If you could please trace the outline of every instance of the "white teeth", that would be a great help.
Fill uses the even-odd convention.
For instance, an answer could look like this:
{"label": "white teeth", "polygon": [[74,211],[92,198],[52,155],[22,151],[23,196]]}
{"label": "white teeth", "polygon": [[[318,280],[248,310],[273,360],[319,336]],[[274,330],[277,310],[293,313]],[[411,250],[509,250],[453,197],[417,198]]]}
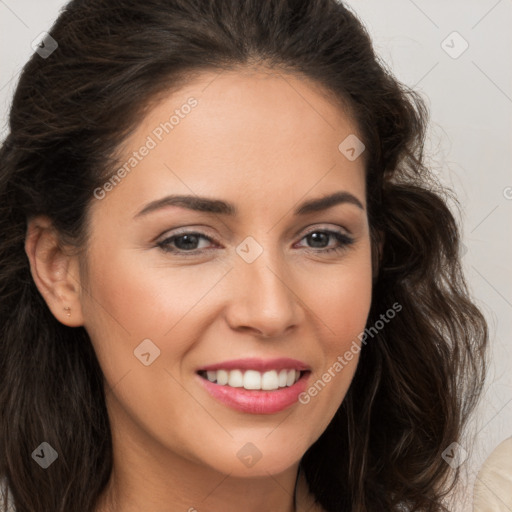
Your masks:
{"label": "white teeth", "polygon": [[216,377],[217,384],[224,385],[225,385],[228,383],[229,377],[228,372],[224,370],[219,370],[215,373],[217,374],[217,379]]}
{"label": "white teeth", "polygon": [[286,386],[287,378],[287,370],[284,369],[279,372],[279,374],[278,383],[279,387],[284,387]]}
{"label": "white teeth", "polygon": [[247,370],[243,377],[243,388],[250,390],[257,390],[261,389],[261,376],[260,372],[252,370]]}
{"label": "white teeth", "polygon": [[238,388],[242,387],[248,390],[261,390],[270,391],[291,386],[300,379],[301,372],[293,369],[289,370],[284,369],[279,371],[273,370],[262,372],[254,370],[248,370],[244,371],[236,369],[229,371],[225,370],[209,371],[206,372],[206,378],[211,382],[232,387]]}
{"label": "white teeth", "polygon": [[243,387],[244,383],[244,378],[242,372],[239,370],[231,370],[233,371],[229,372],[229,376],[228,385],[232,387]]}
{"label": "white teeth", "polygon": [[278,389],[279,385],[278,384],[278,380],[277,371],[271,370],[263,373],[261,380],[261,390],[273,390]]}

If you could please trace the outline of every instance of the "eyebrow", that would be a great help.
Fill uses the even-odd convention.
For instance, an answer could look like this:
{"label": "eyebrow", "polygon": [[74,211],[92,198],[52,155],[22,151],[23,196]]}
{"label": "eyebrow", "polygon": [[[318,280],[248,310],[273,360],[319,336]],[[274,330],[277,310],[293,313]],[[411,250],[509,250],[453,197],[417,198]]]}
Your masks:
{"label": "eyebrow", "polygon": [[[144,206],[133,218],[138,218],[160,209],[170,206],[177,206],[206,213],[233,216],[237,216],[237,208],[232,204],[222,200],[190,195],[170,195],[151,202]],[[325,210],[339,204],[352,204],[364,211],[364,207],[359,199],[350,193],[345,191],[339,191],[330,195],[319,198],[306,201],[300,204],[293,212],[295,216],[299,216]]]}

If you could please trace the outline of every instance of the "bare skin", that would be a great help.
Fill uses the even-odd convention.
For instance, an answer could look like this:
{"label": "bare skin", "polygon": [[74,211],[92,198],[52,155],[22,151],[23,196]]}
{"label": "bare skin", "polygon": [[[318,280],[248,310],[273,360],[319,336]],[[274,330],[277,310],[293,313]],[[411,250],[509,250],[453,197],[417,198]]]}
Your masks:
{"label": "bare skin", "polygon": [[[359,134],[351,119],[312,82],[293,76],[254,69],[234,72],[206,73],[164,99],[151,110],[123,146],[123,163],[151,139],[156,143],[123,179],[90,205],[91,239],[85,255],[75,255],[58,246],[58,238],[46,217],[36,217],[29,222],[26,248],[35,282],[56,318],[65,325],[86,327],[105,376],[107,404],[114,443],[114,469],[109,485],[98,504],[97,512],[240,511],[294,512],[293,495],[300,458],[328,426],[347,391],[357,366],[358,353],[306,404],[298,402],[274,414],[245,413],[218,401],[206,391],[197,372],[201,366],[241,358],[295,358],[310,366],[309,384],[316,382],[351,346],[365,326],[371,300],[371,256],[363,157],[350,161],[337,148],[348,135]],[[234,205],[236,215],[195,211],[179,206],[169,206],[137,216],[147,204],[171,194],[216,198]],[[342,191],[356,198],[315,212],[295,216],[294,211],[301,203]],[[182,108],[178,123],[158,140],[154,130],[192,97],[198,101],[194,109]],[[133,352],[147,338],[161,351],[147,367]],[[237,454],[250,442],[262,456],[251,468]],[[256,259],[248,264],[237,247],[252,251],[263,250]],[[202,235],[183,240],[183,231]],[[240,245],[250,236],[258,245]],[[165,240],[171,253],[156,245]],[[343,235],[342,242],[327,230]]]}

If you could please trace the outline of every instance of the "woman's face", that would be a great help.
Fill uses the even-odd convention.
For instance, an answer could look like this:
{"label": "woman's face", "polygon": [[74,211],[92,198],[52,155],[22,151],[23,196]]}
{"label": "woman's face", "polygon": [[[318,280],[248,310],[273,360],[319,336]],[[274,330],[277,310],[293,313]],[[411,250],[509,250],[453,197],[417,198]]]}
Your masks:
{"label": "woman's face", "polygon": [[[149,456],[163,463],[178,459],[236,476],[277,474],[296,463],[327,426],[343,400],[357,367],[360,332],[364,330],[371,299],[371,252],[365,197],[364,155],[357,158],[357,129],[344,112],[327,99],[313,83],[290,75],[269,74],[262,71],[206,73],[150,110],[124,146],[117,177],[96,192],[90,212],[91,239],[87,255],[87,276],[83,275],[81,298],[83,318],[105,376],[108,408],[116,447],[132,461]],[[335,198],[322,204],[315,202],[330,195]]]}

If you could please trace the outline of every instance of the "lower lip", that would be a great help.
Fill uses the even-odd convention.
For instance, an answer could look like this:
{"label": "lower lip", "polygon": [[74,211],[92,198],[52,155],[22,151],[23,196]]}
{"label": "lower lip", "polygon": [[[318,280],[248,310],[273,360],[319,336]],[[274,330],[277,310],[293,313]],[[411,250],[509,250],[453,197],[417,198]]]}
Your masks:
{"label": "lower lip", "polygon": [[229,407],[245,413],[256,414],[275,414],[291,406],[297,402],[300,394],[306,389],[309,372],[305,372],[296,383],[291,386],[271,391],[247,390],[244,388],[236,388],[225,385],[220,385],[211,382],[198,375],[197,377],[208,392],[216,399]]}

